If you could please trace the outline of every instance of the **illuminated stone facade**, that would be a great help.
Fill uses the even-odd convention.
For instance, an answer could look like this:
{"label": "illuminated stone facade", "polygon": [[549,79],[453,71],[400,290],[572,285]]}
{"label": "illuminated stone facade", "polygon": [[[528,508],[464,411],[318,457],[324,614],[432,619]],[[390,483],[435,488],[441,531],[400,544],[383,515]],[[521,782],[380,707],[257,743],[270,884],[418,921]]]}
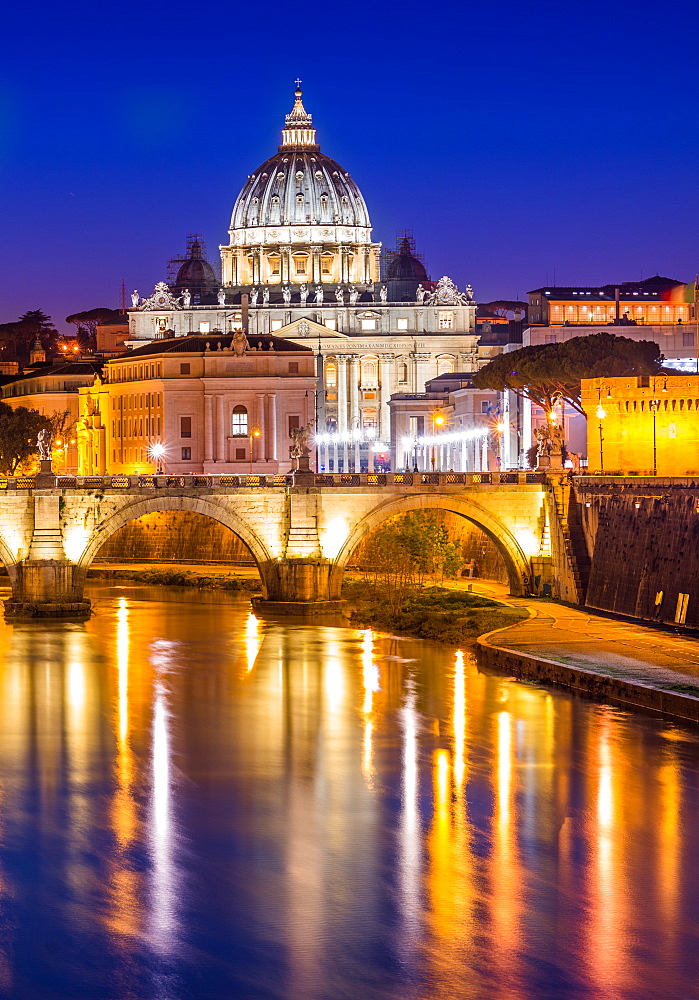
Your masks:
{"label": "illuminated stone facade", "polygon": [[[275,338],[263,337],[245,349],[230,336],[209,339],[198,337],[144,345],[130,354],[109,361],[105,367],[106,379],[80,389],[77,432],[80,475],[154,473],[160,464],[168,473],[266,473],[272,475],[290,470],[290,430],[312,420],[315,377],[313,354],[304,347]],[[160,461],[152,446],[159,445],[163,450]]]}
{"label": "illuminated stone facade", "polygon": [[227,244],[220,248],[222,281],[214,304],[204,304],[199,297],[160,282],[151,296],[132,295],[127,343],[132,348],[160,338],[226,334],[245,329],[253,342],[259,336],[275,335],[307,345],[316,353],[319,382],[316,411],[310,415],[320,432],[361,435],[362,467],[367,468],[367,440],[389,441],[390,428],[388,400],[392,392],[421,392],[429,379],[448,372],[475,370],[478,366],[478,336],[475,323],[476,306],[470,286],[462,293],[448,277],[416,287],[414,302],[388,300],[389,284],[379,282],[379,244],[373,242],[369,212],[359,189],[347,172],[320,150],[312,122],[298,89],[277,152],[248,178],[234,205]]}
{"label": "illuminated stone facade", "polygon": [[672,279],[656,276],[643,281],[593,286],[543,286],[529,292],[529,323],[547,326],[559,326],[565,324],[602,324],[630,321],[641,324],[660,325],[691,322],[694,318],[694,283],[688,284]]}
{"label": "illuminated stone facade", "polygon": [[589,379],[582,380],[582,403],[587,416],[588,436],[588,467],[591,472],[680,476],[699,474],[699,375],[682,375],[670,376],[643,376]]}

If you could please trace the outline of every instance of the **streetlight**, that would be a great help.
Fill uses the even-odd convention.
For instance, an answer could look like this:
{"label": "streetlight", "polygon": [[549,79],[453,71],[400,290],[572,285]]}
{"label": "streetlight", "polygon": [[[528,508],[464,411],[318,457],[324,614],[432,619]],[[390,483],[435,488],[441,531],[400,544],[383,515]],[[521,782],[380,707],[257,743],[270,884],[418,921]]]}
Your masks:
{"label": "streetlight", "polygon": [[657,476],[657,449],[656,426],[656,418],[657,412],[660,406],[660,399],[651,399],[649,402],[649,407],[652,411],[653,423],[653,476]]}
{"label": "streetlight", "polygon": [[156,475],[160,475],[163,474],[163,461],[165,453],[164,446],[159,442],[151,445],[151,455],[156,463]]}
{"label": "streetlight", "polygon": [[[437,434],[445,424],[446,420],[445,416],[440,412],[436,412],[433,416],[433,429],[436,440]],[[435,439],[433,443],[431,466],[432,464],[432,471],[435,471],[436,458],[439,454],[439,445]]]}
{"label": "streetlight", "polygon": [[253,454],[254,440],[260,437],[261,433],[260,429],[257,427],[253,427],[250,432],[249,437],[249,445],[250,473],[252,476],[253,468]]}
{"label": "streetlight", "polygon": [[600,457],[600,472],[604,472],[603,445],[603,426],[602,421],[606,416],[606,412],[603,408],[600,403],[595,411],[599,421],[599,435]]}

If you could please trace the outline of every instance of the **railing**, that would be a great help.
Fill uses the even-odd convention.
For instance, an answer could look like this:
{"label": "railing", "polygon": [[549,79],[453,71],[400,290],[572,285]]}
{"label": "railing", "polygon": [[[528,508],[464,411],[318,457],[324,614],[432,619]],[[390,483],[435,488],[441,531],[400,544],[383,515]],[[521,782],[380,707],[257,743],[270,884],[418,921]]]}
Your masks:
{"label": "railing", "polygon": [[[54,476],[54,487],[45,486],[46,476],[42,475],[40,489],[81,490],[189,489],[252,489],[303,486],[338,488],[409,487],[489,486],[506,485],[540,485],[547,480],[543,473],[514,471],[510,472],[465,472],[327,473],[292,473],[284,475],[164,475]],[[35,489],[35,477],[0,477],[0,491]]]}

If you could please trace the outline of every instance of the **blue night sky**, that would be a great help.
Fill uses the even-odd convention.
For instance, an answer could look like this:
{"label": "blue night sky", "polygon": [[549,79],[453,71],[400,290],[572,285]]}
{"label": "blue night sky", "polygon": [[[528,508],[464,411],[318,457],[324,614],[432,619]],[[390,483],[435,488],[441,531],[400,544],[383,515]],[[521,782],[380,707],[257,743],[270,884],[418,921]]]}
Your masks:
{"label": "blue night sky", "polygon": [[44,308],[62,328],[65,314],[99,305],[118,306],[120,282],[147,295],[164,275],[167,258],[184,252],[186,233],[201,232],[213,259],[226,236],[233,201],[248,174],[276,149],[298,74],[323,150],[350,171],[369,204],[374,238],[393,246],[397,229],[412,228],[433,279],[447,272],[463,287],[470,280],[480,301],[519,295],[556,277],[558,284],[604,283],[663,274],[690,281],[699,267],[697,185],[697,89],[693,3],[619,3],[385,3],[373,5],[209,2],[202,5],[144,2],[11,5],[5,8],[0,76],[0,194],[3,228],[0,323],[30,308]]}

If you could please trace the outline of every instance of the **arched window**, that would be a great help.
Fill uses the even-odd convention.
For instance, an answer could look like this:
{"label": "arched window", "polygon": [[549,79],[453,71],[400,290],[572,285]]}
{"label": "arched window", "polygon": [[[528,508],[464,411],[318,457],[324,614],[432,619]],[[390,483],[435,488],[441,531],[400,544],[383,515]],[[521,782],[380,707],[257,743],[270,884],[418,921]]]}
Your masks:
{"label": "arched window", "polygon": [[333,363],[327,363],[325,370],[325,383],[327,389],[337,389],[337,366]]}
{"label": "arched window", "polygon": [[372,388],[377,386],[377,365],[375,359],[365,359],[367,358],[361,360],[361,383],[363,388]]}
{"label": "arched window", "polygon": [[329,221],[328,210],[329,202],[328,195],[324,193],[320,195],[320,207],[321,221],[325,222]]}
{"label": "arched window", "polygon": [[233,408],[231,421],[231,432],[232,436],[247,436],[248,432],[248,413],[246,407],[239,405]]}

